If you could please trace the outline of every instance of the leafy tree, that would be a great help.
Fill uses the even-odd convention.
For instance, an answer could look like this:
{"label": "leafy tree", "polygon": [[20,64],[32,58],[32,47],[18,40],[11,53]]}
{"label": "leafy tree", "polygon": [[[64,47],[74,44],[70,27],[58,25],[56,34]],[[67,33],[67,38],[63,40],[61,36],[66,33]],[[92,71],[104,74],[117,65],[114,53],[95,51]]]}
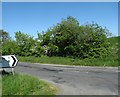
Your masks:
{"label": "leafy tree", "polygon": [[83,58],[81,59],[88,58],[95,58],[104,57],[108,55],[109,51],[109,42],[107,40],[107,36],[109,33],[109,32],[105,27],[105,29],[98,25],[99,24],[94,23],[80,26],[78,21],[74,18],[70,16],[66,18],[68,19],[63,19],[61,22],[56,25],[51,29],[47,29],[49,30],[43,35],[43,40],[42,44],[45,45],[47,45],[49,48],[49,52],[48,52],[50,56],[54,55],[63,56],[73,56]]}
{"label": "leafy tree", "polygon": [[93,23],[84,25],[80,25],[78,21],[73,17],[70,16],[65,19],[64,20],[63,18],[61,22],[56,24],[53,28],[49,28],[46,32],[38,33],[37,32],[38,36],[35,40],[31,35],[25,34],[21,32],[20,31],[15,33],[15,37],[16,39],[15,41],[10,38],[8,33],[2,30],[0,30],[0,35],[2,36],[3,54],[16,54],[22,56],[41,56],[41,54],[46,54],[49,56],[69,56],[78,57],[82,59],[87,58],[102,58],[108,56],[108,55],[110,52],[110,44],[107,38],[110,34],[108,30],[105,28],[103,28],[96,23]]}
{"label": "leafy tree", "polygon": [[108,41],[106,35],[107,37],[108,32],[109,33],[107,29],[103,29],[102,27],[97,24],[88,24],[84,26],[80,26],[80,34],[78,34],[78,39],[77,37],[76,45],[79,45],[78,49],[80,49],[77,51],[80,51],[78,55],[79,55],[83,58],[96,58],[100,57],[107,56],[109,52],[109,47],[110,45]]}
{"label": "leafy tree", "polygon": [[35,41],[34,41],[33,37],[27,34],[25,34],[19,31],[20,32],[16,32],[15,35],[16,40],[17,44],[20,48],[21,53],[18,55],[24,56],[28,56],[32,55],[32,53],[31,49],[34,45]]}
{"label": "leafy tree", "polygon": [[40,42],[44,41],[43,40],[43,36],[44,32],[40,33],[37,33],[38,37],[36,40]]}
{"label": "leafy tree", "polygon": [[51,29],[46,32],[46,34],[44,34],[43,41],[45,45],[53,46],[49,48],[51,48],[55,47],[56,48],[54,53],[54,51],[55,50],[51,49],[53,51],[51,51],[53,55],[57,53],[57,55],[64,56],[68,55],[67,54],[66,50],[66,46],[67,46],[71,45],[74,40],[75,39],[77,35],[75,34],[78,32],[79,26],[79,22],[74,18],[70,16],[70,18],[69,16],[66,20],[64,19],[60,22],[62,23],[59,23]]}
{"label": "leafy tree", "polygon": [[10,40],[8,41],[7,41],[3,44],[2,49],[2,54],[4,55],[8,55],[13,54],[18,55],[20,53],[20,49],[16,42],[14,40]]}
{"label": "leafy tree", "polygon": [[40,55],[43,54],[43,50],[44,51],[42,47],[41,46],[41,41],[37,41],[39,40],[37,39],[34,40],[34,44],[31,48],[32,54],[33,55],[37,57],[38,57],[42,56]]}
{"label": "leafy tree", "polygon": [[2,45],[2,55],[16,54],[18,54],[20,50],[19,49],[19,48],[16,43],[15,41],[10,38],[9,33],[3,30],[0,30],[0,33]]}
{"label": "leafy tree", "polygon": [[3,30],[0,30],[0,38],[2,39],[0,39],[3,44],[4,42],[10,40],[10,38],[9,33]]}

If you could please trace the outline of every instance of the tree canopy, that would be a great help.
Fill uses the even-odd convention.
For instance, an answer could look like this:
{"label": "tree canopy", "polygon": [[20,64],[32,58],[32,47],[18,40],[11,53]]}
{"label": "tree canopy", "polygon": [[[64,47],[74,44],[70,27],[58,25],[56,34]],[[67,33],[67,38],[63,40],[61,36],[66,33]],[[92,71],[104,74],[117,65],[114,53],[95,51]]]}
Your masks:
{"label": "tree canopy", "polygon": [[103,29],[102,27],[95,23],[84,25],[82,25],[80,26],[78,21],[74,18],[70,16],[71,17],[67,17],[67,19],[63,19],[61,22],[56,25],[51,29],[47,29],[49,30],[43,35],[43,45],[47,45],[49,48],[49,52],[50,56],[73,56],[83,58],[95,58],[107,56],[109,51],[109,43],[107,39],[107,37],[108,33],[109,33],[107,29]]}
{"label": "tree canopy", "polygon": [[[19,55],[24,56],[33,56],[31,55],[39,56],[42,54],[46,54],[49,56],[62,56],[66,57],[67,56],[78,57],[82,59],[87,58],[95,58],[104,57],[108,55],[110,50],[110,44],[108,41],[107,37],[109,33],[109,32],[106,28],[102,28],[101,26],[96,23],[89,23],[85,25],[80,25],[80,24],[77,20],[77,19],[71,16],[70,16],[65,19],[62,19],[60,23],[58,23],[54,26],[52,28],[48,28],[48,29],[46,32],[38,33],[38,37],[35,39],[30,35],[20,32],[20,31],[15,33],[15,40],[13,40],[9,39],[12,40],[6,43],[9,45],[3,45],[3,54],[10,54],[10,53]],[[4,41],[9,38],[9,34],[6,32],[4,32],[2,36],[3,41]],[[13,45],[14,49],[15,50],[11,50],[7,48],[11,48]]]}

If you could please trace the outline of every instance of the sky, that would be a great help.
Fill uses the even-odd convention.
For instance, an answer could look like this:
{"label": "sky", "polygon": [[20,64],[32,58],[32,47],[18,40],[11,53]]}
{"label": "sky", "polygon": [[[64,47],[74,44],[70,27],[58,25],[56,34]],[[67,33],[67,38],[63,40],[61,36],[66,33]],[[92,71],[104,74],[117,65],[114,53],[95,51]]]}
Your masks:
{"label": "sky", "polygon": [[37,33],[39,32],[46,31],[47,29],[60,22],[62,18],[66,19],[68,16],[72,16],[78,20],[81,26],[82,25],[88,23],[86,22],[90,23],[93,21],[98,24],[104,28],[105,27],[111,32],[113,36],[118,36],[118,3],[116,2],[75,2],[3,2],[2,5],[2,29],[8,32],[13,39],[15,35],[15,32],[20,31],[26,34],[30,34],[32,36],[37,37]]}
{"label": "sky", "polygon": [[2,2],[119,2],[119,0],[2,0]]}

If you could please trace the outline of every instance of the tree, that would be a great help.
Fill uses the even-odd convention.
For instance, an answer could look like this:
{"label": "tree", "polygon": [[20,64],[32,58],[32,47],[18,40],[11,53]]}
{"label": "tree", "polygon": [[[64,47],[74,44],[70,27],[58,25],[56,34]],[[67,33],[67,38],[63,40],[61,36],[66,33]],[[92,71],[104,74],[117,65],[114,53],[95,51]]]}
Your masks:
{"label": "tree", "polygon": [[10,38],[8,33],[2,30],[1,31],[3,46],[2,51],[3,49],[3,54],[16,54],[22,56],[39,56],[42,54],[46,54],[49,56],[67,56],[78,57],[82,59],[87,58],[101,58],[105,57],[109,54],[110,50],[110,43],[109,43],[107,38],[110,33],[109,32],[106,28],[103,28],[96,23],[93,23],[84,25],[80,25],[76,18],[70,16],[65,19],[62,19],[62,21],[51,28],[49,28],[46,32],[38,33],[38,37],[35,39],[31,36],[29,34],[25,34],[21,32],[20,31],[15,33],[15,37],[16,39],[15,41],[11,39]]}
{"label": "tree", "polygon": [[15,41],[10,38],[9,33],[3,30],[0,30],[0,33],[2,45],[2,55],[16,54],[18,54],[20,50],[19,49],[19,48],[16,43]]}
{"label": "tree", "polygon": [[12,54],[18,55],[20,53],[20,49],[16,42],[14,40],[10,40],[6,42],[5,42],[2,47],[2,54],[5,55],[11,55],[9,54],[13,55]]}
{"label": "tree", "polygon": [[83,58],[81,59],[88,58],[95,58],[104,57],[108,55],[109,51],[109,42],[107,40],[107,36],[109,33],[109,32],[106,28],[102,28],[102,27],[95,23],[84,25],[82,25],[80,26],[78,21],[74,18],[70,16],[66,18],[68,19],[63,19],[61,22],[56,25],[51,29],[47,29],[49,30],[44,34],[43,35],[43,45],[47,45],[49,48],[49,55],[54,56],[54,55],[63,56],[73,56]]}
{"label": "tree", "polygon": [[[93,24],[88,24],[84,26],[80,26],[80,34],[78,34],[78,37],[76,43],[77,49],[76,51],[78,52],[74,53],[80,57],[85,58],[93,58],[104,57],[108,55],[109,51],[109,47],[110,45],[107,39],[107,34],[109,34],[108,30],[107,29],[103,29],[102,27],[97,24],[91,23]],[[79,50],[79,55],[78,53]],[[78,46],[79,44],[79,48]]]}
{"label": "tree", "polygon": [[33,47],[35,42],[32,36],[31,36],[27,34],[25,34],[19,31],[20,32],[16,32],[15,35],[16,40],[17,44],[20,48],[21,53],[18,55],[24,56],[28,56],[32,55],[32,47]]}
{"label": "tree", "polygon": [[[76,37],[77,36],[76,32],[77,34],[79,27],[79,22],[74,18],[70,16],[68,17],[66,18],[68,19],[64,19],[60,22],[62,23],[59,23],[51,29],[46,32],[46,34],[44,34],[43,41],[44,39],[44,44],[46,45],[53,46],[51,47],[50,47],[52,51],[51,51],[53,55],[57,53],[57,55],[64,56],[65,56],[69,53],[66,52],[66,47],[72,44],[72,43]],[[55,53],[52,48],[54,47],[56,48]]]}
{"label": "tree", "polygon": [[10,38],[9,33],[3,30],[0,30],[0,38],[2,39],[0,39],[3,44],[4,42],[10,40]]}

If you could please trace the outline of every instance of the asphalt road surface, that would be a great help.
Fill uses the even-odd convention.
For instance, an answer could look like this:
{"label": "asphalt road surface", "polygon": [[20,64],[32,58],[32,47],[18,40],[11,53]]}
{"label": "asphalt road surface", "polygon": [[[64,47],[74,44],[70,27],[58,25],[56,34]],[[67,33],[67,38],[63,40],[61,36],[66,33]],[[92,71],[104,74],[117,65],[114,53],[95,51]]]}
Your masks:
{"label": "asphalt road surface", "polygon": [[53,84],[59,89],[59,91],[58,95],[118,95],[118,69],[116,68],[94,67],[90,67],[68,66],[56,65],[42,64],[24,63],[18,63],[18,65],[15,69],[15,72],[29,74],[35,76]]}

